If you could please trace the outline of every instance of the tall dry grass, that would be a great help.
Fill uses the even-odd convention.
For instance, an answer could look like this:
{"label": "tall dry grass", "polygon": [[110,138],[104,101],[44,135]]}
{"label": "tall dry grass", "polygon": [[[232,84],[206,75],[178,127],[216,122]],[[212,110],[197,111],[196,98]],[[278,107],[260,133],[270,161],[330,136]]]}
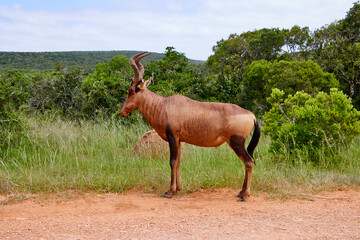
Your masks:
{"label": "tall dry grass", "polygon": [[[51,118],[43,119],[31,117],[26,120],[29,127],[26,134],[17,147],[9,147],[0,159],[0,192],[4,194],[18,192],[60,192],[66,190],[108,192],[120,192],[135,188],[160,194],[167,190],[170,182],[170,170],[168,156],[147,157],[143,156],[134,156],[130,154],[136,142],[141,135],[151,128],[145,124],[125,125],[118,124],[112,121],[86,121],[78,122]],[[283,198],[304,195],[325,190],[332,190],[340,187],[351,187],[360,185],[359,136],[348,149],[340,149],[339,153],[324,159],[317,164],[307,161],[306,152],[280,159],[268,152],[270,139],[263,136],[254,154],[256,161],[254,169],[252,185],[252,193],[267,193],[270,197]],[[184,144],[187,149],[181,160],[181,173],[184,193],[195,191],[201,188],[229,188],[240,189],[244,176],[244,167],[241,161],[229,147],[225,144],[218,149],[212,148],[202,148]]]}

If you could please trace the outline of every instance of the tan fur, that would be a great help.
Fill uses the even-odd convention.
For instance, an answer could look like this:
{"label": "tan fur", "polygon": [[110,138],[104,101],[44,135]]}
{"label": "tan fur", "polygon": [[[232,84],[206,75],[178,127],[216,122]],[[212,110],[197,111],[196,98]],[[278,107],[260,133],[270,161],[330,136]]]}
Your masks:
{"label": "tan fur", "polygon": [[232,135],[237,134],[243,136],[248,136],[253,127],[255,117],[252,113],[233,104],[220,103],[200,102],[192,100],[184,96],[176,95],[166,98],[158,95],[145,88],[140,96],[143,103],[139,105],[139,109],[142,114],[149,123],[166,142],[166,126],[170,125],[172,131],[176,133],[179,137],[181,142],[185,142],[191,144],[204,147],[215,147],[220,145],[227,141]]}
{"label": "tan fur", "polygon": [[195,101],[180,95],[176,95],[166,98],[154,93],[147,89],[151,79],[143,82],[143,71],[138,70],[143,68],[139,60],[148,53],[142,53],[131,58],[132,66],[136,73],[132,85],[128,91],[128,96],[120,111],[120,116],[126,116],[131,112],[138,109],[149,123],[160,136],[164,140],[169,142],[171,155],[170,163],[171,167],[171,181],[170,190],[164,196],[169,197],[181,188],[179,168],[180,160],[181,142],[185,142],[191,144],[204,147],[217,147],[226,142],[229,144],[244,163],[246,170],[244,184],[239,196],[243,199],[247,198],[250,194],[251,177],[254,161],[244,148],[244,143],[253,128],[256,121],[254,114],[234,104],[223,103],[201,102]]}

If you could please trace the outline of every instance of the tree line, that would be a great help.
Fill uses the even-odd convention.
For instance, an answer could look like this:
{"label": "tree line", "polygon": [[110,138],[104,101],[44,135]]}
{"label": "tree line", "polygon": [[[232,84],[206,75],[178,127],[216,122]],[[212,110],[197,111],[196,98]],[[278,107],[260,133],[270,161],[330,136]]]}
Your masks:
{"label": "tree line", "polygon": [[[330,146],[341,138],[351,141],[360,131],[360,87],[360,3],[356,1],[344,18],[312,31],[307,27],[294,26],[290,29],[268,28],[246,32],[241,34],[232,34],[226,39],[219,40],[213,48],[213,53],[204,64],[195,64],[182,53],[177,52],[174,47],[167,47],[162,58],[152,59],[144,63],[145,69],[145,77],[153,77],[152,85],[148,89],[165,96],[181,94],[200,101],[214,101],[234,103],[254,112],[264,124],[264,132],[272,137],[272,151],[279,151],[285,154],[291,153],[297,149]],[[131,81],[133,73],[126,55],[115,55],[107,62],[98,62],[93,69],[56,64],[56,68],[51,71],[36,71],[24,72],[14,69],[4,70],[0,77],[0,96],[2,140],[8,139],[11,131],[19,127],[20,117],[19,112],[42,114],[53,114],[72,119],[106,118],[117,119],[120,105],[126,98],[126,91]],[[139,120],[139,115],[135,114],[127,120],[118,120],[127,123]]]}
{"label": "tree line", "polygon": [[[94,68],[97,63],[102,62],[108,62],[111,58],[116,56],[123,55],[130,57],[138,52],[136,51],[68,51],[66,52],[62,51],[57,52],[0,52],[0,70],[14,69],[18,69],[24,72],[29,72],[33,70],[40,70],[53,71],[60,67],[70,67],[75,66],[80,68],[84,68],[90,70]],[[164,55],[157,53],[155,53],[146,60],[154,60],[161,59]]]}

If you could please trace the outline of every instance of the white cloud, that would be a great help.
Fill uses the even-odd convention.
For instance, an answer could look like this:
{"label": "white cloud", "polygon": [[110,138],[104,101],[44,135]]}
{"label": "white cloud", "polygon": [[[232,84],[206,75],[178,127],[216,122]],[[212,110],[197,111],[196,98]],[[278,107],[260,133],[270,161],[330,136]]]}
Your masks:
{"label": "white cloud", "polygon": [[337,19],[345,17],[346,13],[352,5],[352,0],[338,1],[334,0],[322,1],[318,0],[280,1],[242,1],[224,0],[160,1],[143,1],[139,0],[127,1],[109,0],[115,8],[78,8],[81,10],[66,10],[50,9],[34,10],[17,5],[9,7],[0,5],[0,50],[11,51],[47,51],[70,50],[142,50],[163,52],[167,46],[174,46],[177,51],[183,52],[190,58],[206,60],[208,56],[212,54],[211,48],[218,41],[227,37],[232,33],[240,33],[266,27],[273,27],[288,28],[296,24],[302,26],[309,26],[313,29],[318,28]]}

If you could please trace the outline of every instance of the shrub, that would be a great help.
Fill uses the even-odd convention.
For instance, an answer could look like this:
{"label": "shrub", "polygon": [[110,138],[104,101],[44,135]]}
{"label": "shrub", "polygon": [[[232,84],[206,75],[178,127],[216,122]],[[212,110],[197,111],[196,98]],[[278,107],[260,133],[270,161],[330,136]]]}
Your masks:
{"label": "shrub", "polygon": [[126,91],[131,81],[132,74],[130,64],[126,56],[115,56],[109,62],[109,64],[105,63],[99,63],[96,65],[94,73],[88,75],[84,80],[82,84],[82,91],[85,96],[85,102],[83,108],[84,115],[95,116],[105,114],[107,117],[117,113],[120,107],[120,103],[124,101],[126,97]]}
{"label": "shrub", "polygon": [[81,83],[83,78],[86,74],[83,70],[76,68],[71,69],[63,68],[56,72],[46,73],[36,73],[33,77],[31,85],[29,87],[30,98],[28,103],[27,110],[32,112],[51,113],[56,113],[62,116],[71,117],[79,116],[83,99],[81,91]]}
{"label": "shrub", "polygon": [[9,70],[2,76],[0,76],[0,150],[5,146],[6,146],[17,140],[19,136],[22,132],[22,126],[18,112],[19,108],[23,103],[27,101],[28,96],[26,92],[25,93],[26,85],[23,76],[19,71],[15,70]]}
{"label": "shrub", "polygon": [[264,116],[265,124],[263,128],[264,133],[271,136],[270,150],[276,154],[290,154],[300,150],[306,150],[309,154],[310,160],[315,161],[319,158],[318,154],[320,150],[326,154],[334,153],[340,143],[345,146],[360,133],[360,112],[353,108],[350,99],[338,89],[332,88],[329,94],[322,92],[313,97],[307,93],[302,92],[297,92],[294,96],[290,95],[286,98],[284,91],[277,89],[273,89],[271,95],[268,100],[272,107]]}

